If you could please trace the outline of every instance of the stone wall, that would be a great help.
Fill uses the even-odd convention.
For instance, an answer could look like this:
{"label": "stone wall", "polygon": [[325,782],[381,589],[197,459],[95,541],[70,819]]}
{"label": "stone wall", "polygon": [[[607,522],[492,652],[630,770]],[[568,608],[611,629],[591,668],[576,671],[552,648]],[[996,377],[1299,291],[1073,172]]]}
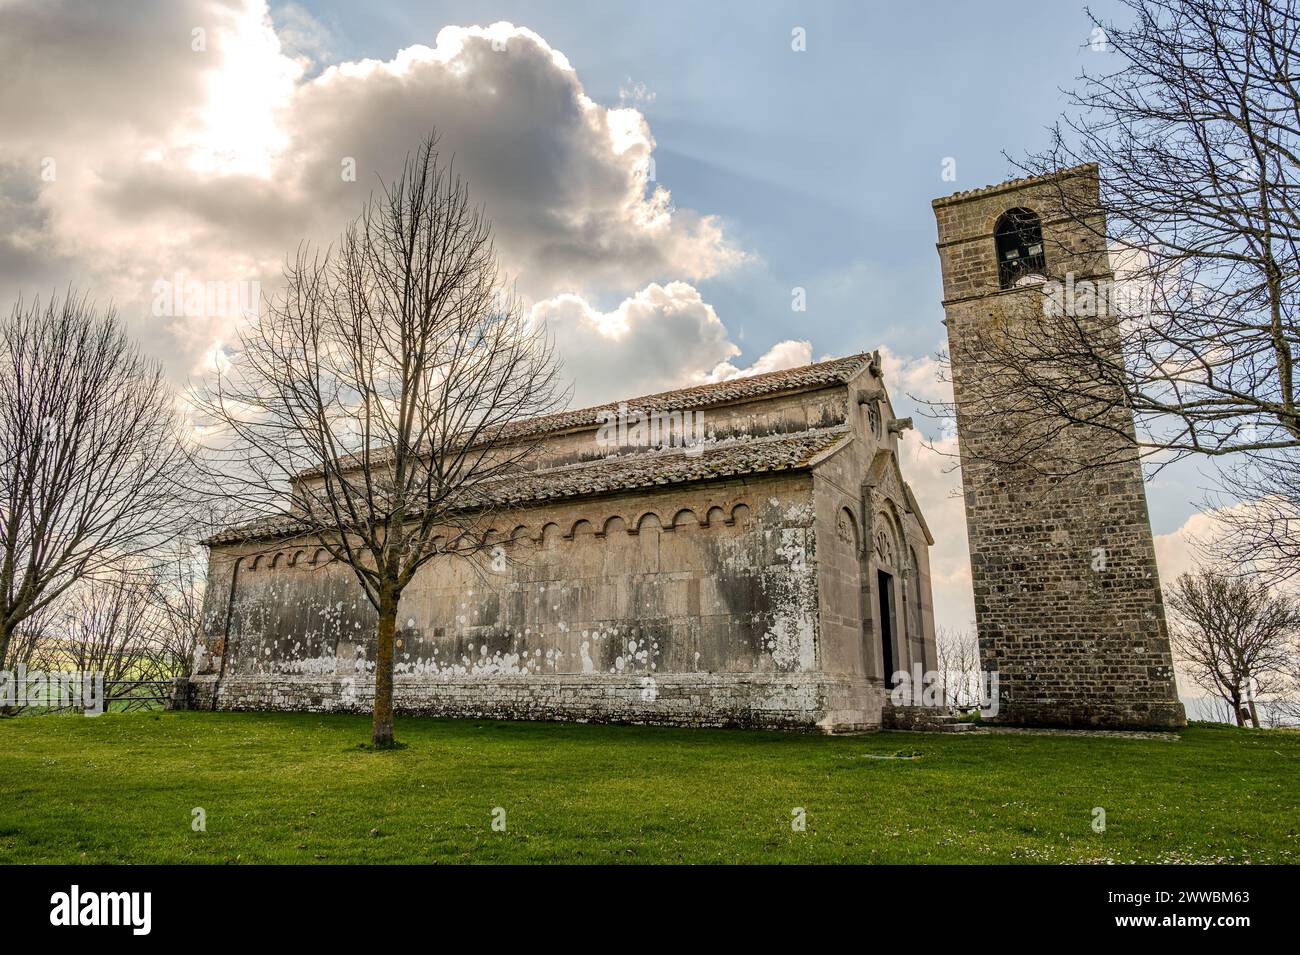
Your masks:
{"label": "stone wall", "polygon": [[[1042,216],[1048,276],[1111,279],[1100,222],[1086,228],[1062,219],[1055,211],[1059,182],[1010,183],[935,201],[959,436],[975,603],[983,666],[1000,676],[1000,722],[1039,725],[1134,727],[1176,726],[1186,722],[1177,695],[1140,465],[1118,435],[1076,425],[1049,436],[1031,456],[1014,462],[1007,450],[1021,435],[1011,405],[1017,399],[1014,382],[999,380],[979,344],[1006,327],[1023,327],[1044,308],[1041,285],[1000,290],[993,241],[994,222],[1009,207],[1027,208]],[[1085,166],[1064,182],[1065,189],[1097,192],[1096,170]],[[1068,480],[1060,476],[1075,462],[1098,459],[1100,452],[1116,463],[1087,470]],[[1132,420],[1124,413],[1116,427],[1132,429]]]}
{"label": "stone wall", "polygon": [[[573,501],[496,515],[502,547],[476,560],[444,558],[427,565],[402,595],[396,656],[396,705],[404,713],[809,728],[866,728],[879,722],[879,694],[858,675],[826,676],[820,669],[817,541],[811,477],[806,471]],[[373,688],[371,639],[375,614],[348,570],[303,541],[213,547],[206,621],[208,653],[191,683],[194,705],[205,708],[367,710]]]}
{"label": "stone wall", "polygon": [[[395,706],[399,714],[469,718],[635,723],[697,727],[763,728],[823,732],[851,732],[877,729],[883,700],[878,688],[858,682],[831,679],[819,673],[769,674],[693,673],[660,675],[651,685],[640,675],[552,674],[420,677],[400,676],[395,679]],[[373,678],[227,676],[220,685],[219,709],[368,713],[373,705]],[[217,683],[213,677],[196,677],[187,684],[189,707],[211,710]],[[871,700],[874,720],[864,718],[863,698]]]}

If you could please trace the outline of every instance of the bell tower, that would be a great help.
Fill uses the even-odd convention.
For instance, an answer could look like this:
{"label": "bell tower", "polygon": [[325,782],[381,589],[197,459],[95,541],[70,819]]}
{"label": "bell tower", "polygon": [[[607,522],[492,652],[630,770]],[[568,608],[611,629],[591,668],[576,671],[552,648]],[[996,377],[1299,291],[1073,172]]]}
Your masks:
{"label": "bell tower", "polygon": [[[1186,725],[1177,692],[1140,463],[1120,434],[1047,416],[1041,438],[1027,443],[1014,403],[1024,397],[990,359],[989,337],[1031,328],[1045,307],[1047,283],[1113,284],[1103,216],[1064,215],[1063,208],[1100,208],[1097,166],[1084,165],[1041,177],[1017,180],[934,200],[979,639],[983,669],[998,673],[998,723],[1086,728],[1166,728]],[[1117,426],[1132,431],[1132,418],[1117,400],[1122,417]],[[1071,463],[1106,461],[1073,471]]]}

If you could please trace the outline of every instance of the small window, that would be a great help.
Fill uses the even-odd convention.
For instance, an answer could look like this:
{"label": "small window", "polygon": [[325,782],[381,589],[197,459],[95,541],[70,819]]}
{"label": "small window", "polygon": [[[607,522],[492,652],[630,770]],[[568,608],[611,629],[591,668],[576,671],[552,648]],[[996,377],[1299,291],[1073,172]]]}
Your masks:
{"label": "small window", "polygon": [[1039,217],[1031,211],[1023,208],[1013,208],[1004,213],[998,220],[994,234],[1001,289],[1009,289],[1031,278],[1041,279],[1045,270],[1045,262],[1041,224]]}

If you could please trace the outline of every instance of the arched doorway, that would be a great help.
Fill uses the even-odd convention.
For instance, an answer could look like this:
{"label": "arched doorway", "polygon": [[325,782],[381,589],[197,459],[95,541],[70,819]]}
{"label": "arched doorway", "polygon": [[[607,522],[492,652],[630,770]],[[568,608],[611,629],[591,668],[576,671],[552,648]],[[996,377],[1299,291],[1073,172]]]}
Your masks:
{"label": "arched doorway", "polygon": [[874,552],[876,568],[876,602],[875,611],[878,623],[877,631],[880,645],[881,675],[886,687],[894,686],[894,676],[904,661],[899,648],[899,620],[897,588],[897,573],[900,567],[898,546],[892,520],[883,512],[877,515],[875,531]]}

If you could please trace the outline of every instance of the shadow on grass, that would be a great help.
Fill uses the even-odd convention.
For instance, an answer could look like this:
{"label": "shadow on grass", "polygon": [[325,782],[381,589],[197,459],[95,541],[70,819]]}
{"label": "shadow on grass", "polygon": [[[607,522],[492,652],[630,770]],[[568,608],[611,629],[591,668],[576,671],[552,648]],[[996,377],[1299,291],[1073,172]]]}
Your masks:
{"label": "shadow on grass", "polygon": [[345,749],[344,752],[364,751],[365,752],[377,753],[392,752],[409,749],[409,744],[398,741],[394,741],[390,743],[378,745],[366,742],[358,743]]}

